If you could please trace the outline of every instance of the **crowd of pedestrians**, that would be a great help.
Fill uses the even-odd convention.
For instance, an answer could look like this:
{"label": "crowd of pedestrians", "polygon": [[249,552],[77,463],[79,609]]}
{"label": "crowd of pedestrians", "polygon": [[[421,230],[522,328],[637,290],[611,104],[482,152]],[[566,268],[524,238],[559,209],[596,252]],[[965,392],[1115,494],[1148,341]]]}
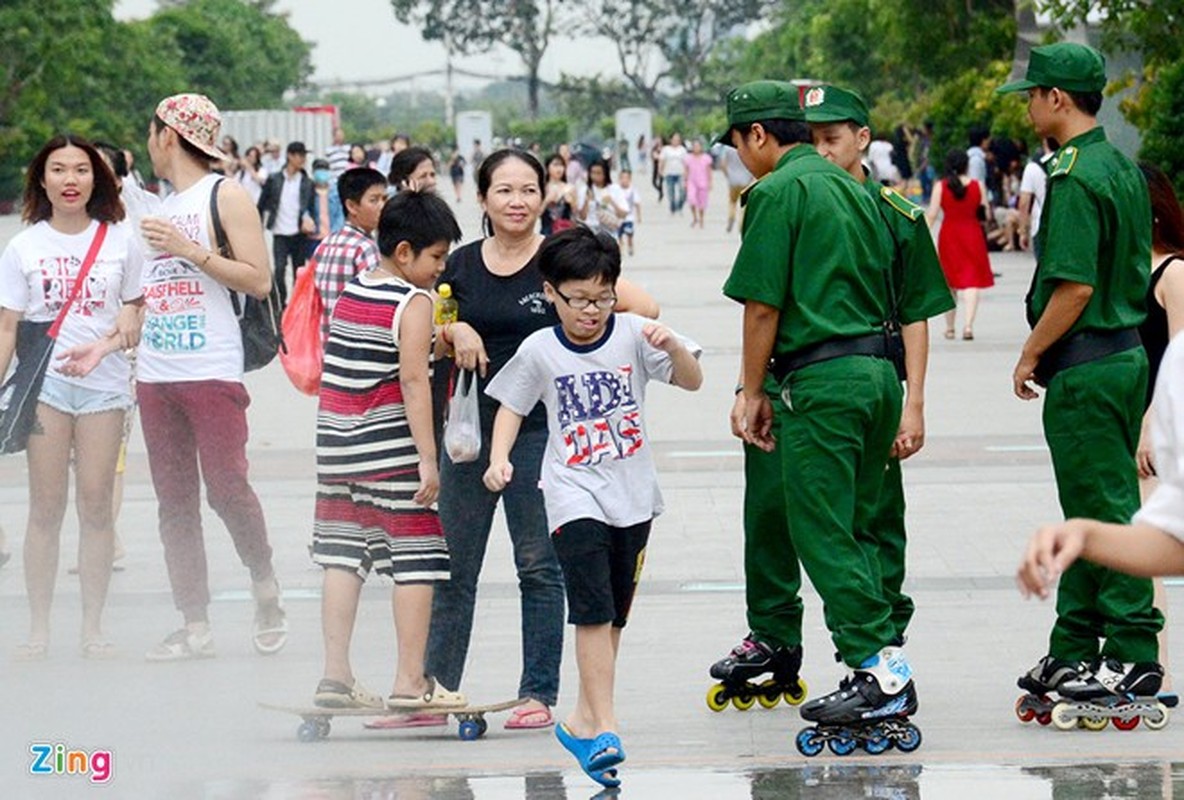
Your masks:
{"label": "crowd of pedestrians", "polygon": [[[282,651],[290,635],[266,520],[248,476],[244,346],[236,296],[288,298],[287,277],[311,269],[320,317],[316,500],[309,553],[322,570],[323,670],[311,695],[318,707],[390,710],[374,727],[434,727],[467,702],[462,688],[483,564],[497,506],[505,513],[520,596],[521,674],[508,730],[550,728],[593,781],[615,787],[625,755],[613,698],[616,660],[654,517],[663,510],[643,408],[649,380],[695,391],[702,381],[697,344],[658,323],[658,302],[621,273],[642,210],[625,141],[625,162],[504,147],[447,163],[458,203],[466,163],[475,170],[482,236],[452,251],[462,232],[437,189],[437,156],[399,136],[380,160],[335,132],[333,144],[314,161],[301,141],[239,148],[220,134],[219,109],[205,96],[184,93],[161,100],[146,131],[153,172],[170,186],[162,200],[145,193],[121,150],[68,135],[48,140],[29,167],[22,213],[27,226],[0,254],[0,375],[27,362],[26,343],[52,330],[26,450],[30,512],[22,546],[31,624],[17,659],[46,659],[62,526],[73,461],[83,610],[79,652],[88,659],[117,656],[101,625],[116,549],[116,484],[132,406],[139,407],[169,585],[182,624],[144,654],[152,662],[216,656],[199,490],[229,532],[254,598],[250,645],[263,656]],[[1033,128],[1051,154],[1045,174],[1014,175],[1015,217],[997,214],[988,135],[976,130],[932,172],[925,129],[874,139],[864,99],[841,86],[813,86],[803,99],[791,83],[758,80],[729,92],[717,159],[701,139],[637,144],[672,215],[690,205],[692,227],[703,228],[715,168],[729,184],[728,231],[743,215],[741,244],[723,293],[743,306],[744,339],[730,426],[743,445],[747,636],[710,670],[729,687],[766,672],[794,679],[802,663],[801,569],[827,604],[826,623],[849,678],[804,706],[803,753],[828,740],[909,746],[918,688],[904,650],[914,602],[903,592],[906,536],[901,462],[923,448],[929,319],[945,314],[945,338],[955,338],[955,301],[965,304],[962,340],[973,340],[977,291],[993,284],[985,228],[996,219],[1009,246],[1032,247],[1039,260],[1026,306],[1032,329],[1013,372],[1014,394],[1030,401],[1045,386],[1044,424],[1065,517],[1082,518],[1039,533],[1020,575],[1036,594],[1060,571],[1058,617],[1045,655],[1018,680],[1027,691],[1096,700],[1102,691],[1160,691],[1163,618],[1151,582],[1075,559],[1079,554],[1141,575],[1178,567],[1179,519],[1178,355],[1167,343],[1182,323],[1184,219],[1166,176],[1121,157],[1095,122],[1104,78],[1099,54],[1078,44],[1034,49],[1027,79],[999,91],[1026,91]],[[397,653],[389,692],[373,693],[354,674],[350,654],[362,586],[372,571],[390,577]],[[445,404],[469,385],[477,394],[479,444],[464,455],[440,445]],[[573,710],[556,724],[565,619],[575,627],[579,691]],[[926,208],[910,202],[903,191],[916,178],[931,189]],[[434,316],[435,289],[454,300],[459,316]],[[0,567],[10,555],[0,531]],[[1139,544],[1124,554],[1119,535]]]}

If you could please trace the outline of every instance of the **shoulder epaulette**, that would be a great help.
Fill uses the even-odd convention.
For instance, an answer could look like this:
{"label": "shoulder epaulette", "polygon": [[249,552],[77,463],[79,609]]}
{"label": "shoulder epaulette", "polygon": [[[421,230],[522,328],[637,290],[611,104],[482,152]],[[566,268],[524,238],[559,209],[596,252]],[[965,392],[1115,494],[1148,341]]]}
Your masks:
{"label": "shoulder epaulette", "polygon": [[888,186],[883,186],[880,190],[880,196],[884,200],[895,210],[907,218],[911,221],[915,221],[921,217],[924,213],[924,209],[918,205],[909,200],[898,191]]}
{"label": "shoulder epaulette", "polygon": [[1073,146],[1066,146],[1059,151],[1052,164],[1049,173],[1049,177],[1055,177],[1061,175],[1069,174],[1076,162],[1079,150]]}
{"label": "shoulder epaulette", "polygon": [[739,203],[741,208],[745,207],[747,203],[749,194],[754,187],[758,185],[759,180],[753,180],[748,186],[744,187],[739,196]]}

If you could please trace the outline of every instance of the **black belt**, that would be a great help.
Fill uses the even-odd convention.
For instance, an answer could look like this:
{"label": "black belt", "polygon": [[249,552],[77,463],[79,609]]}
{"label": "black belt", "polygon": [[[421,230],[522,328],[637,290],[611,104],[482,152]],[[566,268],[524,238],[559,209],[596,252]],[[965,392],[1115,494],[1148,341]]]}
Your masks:
{"label": "black belt", "polygon": [[800,349],[792,353],[774,356],[770,364],[770,370],[777,381],[781,382],[792,372],[812,364],[845,356],[858,355],[890,359],[894,357],[890,339],[899,339],[899,332],[889,333],[882,332],[856,337],[830,340]]}
{"label": "black belt", "polygon": [[1137,328],[1129,328],[1115,331],[1083,331],[1057,341],[1040,358],[1034,371],[1036,384],[1046,387],[1056,374],[1068,368],[1141,346],[1141,340]]}

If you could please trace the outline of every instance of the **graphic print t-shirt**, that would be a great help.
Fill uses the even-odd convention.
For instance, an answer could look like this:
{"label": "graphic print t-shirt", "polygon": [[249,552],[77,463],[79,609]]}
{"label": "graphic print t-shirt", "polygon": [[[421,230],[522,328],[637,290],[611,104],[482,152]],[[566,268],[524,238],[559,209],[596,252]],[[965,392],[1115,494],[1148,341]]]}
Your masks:
{"label": "graphic print t-shirt", "polygon": [[[146,256],[143,282],[146,312],[137,365],[137,380],[148,383],[163,383],[214,380],[241,382],[243,377],[243,349],[238,323],[227,288],[204,272],[194,263],[168,253],[150,252]],[[209,196],[220,176],[209,175],[184,191],[166,198],[159,213],[178,227],[183,234],[206,250],[211,249],[209,233]]]}
{"label": "graphic print t-shirt", "polygon": [[[572,344],[558,326],[532,334],[487,388],[487,393],[514,412],[522,415],[540,401],[545,405],[549,435],[540,478],[550,531],[574,519],[591,518],[622,528],[649,520],[662,512],[663,504],[643,414],[646,385],[650,380],[670,382],[674,368],[669,354],[646,343],[640,331],[650,321],[634,314],[613,314],[605,334],[598,342],[584,346]],[[684,339],[684,343],[696,356],[700,351],[697,345]]]}
{"label": "graphic print t-shirt", "polygon": [[[96,390],[127,394],[131,367],[121,352],[109,354],[88,376],[77,378],[62,375],[53,369],[57,355],[72,347],[102,339],[114,328],[121,305],[141,295],[142,255],[134,233],[126,223],[111,225],[85,283],[67,314],[54,346],[49,372],[57,379]],[[0,257],[0,306],[21,312],[29,321],[52,322],[71,293],[99,224],[95,220],[80,234],[65,234],[57,231],[43,220],[16,235]]]}

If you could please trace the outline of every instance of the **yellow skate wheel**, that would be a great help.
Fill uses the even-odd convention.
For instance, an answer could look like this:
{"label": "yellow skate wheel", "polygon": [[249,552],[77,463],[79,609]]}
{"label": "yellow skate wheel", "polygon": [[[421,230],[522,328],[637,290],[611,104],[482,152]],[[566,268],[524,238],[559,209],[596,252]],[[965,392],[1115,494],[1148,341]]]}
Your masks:
{"label": "yellow skate wheel", "polygon": [[1078,721],[1082,728],[1093,731],[1099,731],[1104,730],[1109,722],[1109,719],[1105,717],[1088,717],[1080,717]]}
{"label": "yellow skate wheel", "polygon": [[781,699],[781,693],[775,690],[776,682],[774,679],[768,679],[760,684],[758,693],[756,698],[762,707],[767,709],[771,709],[777,706]]}
{"label": "yellow skate wheel", "polygon": [[728,705],[728,700],[726,697],[726,688],[721,682],[710,687],[706,696],[706,703],[709,709],[715,712],[722,712]]}
{"label": "yellow skate wheel", "polygon": [[1143,715],[1143,722],[1145,726],[1152,730],[1159,730],[1166,726],[1169,720],[1169,712],[1167,707],[1161,702],[1157,702],[1153,712]]}
{"label": "yellow skate wheel", "polygon": [[1062,702],[1058,702],[1053,708],[1051,712],[1051,721],[1054,726],[1061,730],[1071,730],[1077,726],[1077,718],[1073,715],[1069,704]]}
{"label": "yellow skate wheel", "polygon": [[792,706],[796,706],[801,704],[806,700],[808,691],[806,682],[799,678],[797,685],[798,694],[795,696],[793,691],[786,691],[783,696],[786,703]]}
{"label": "yellow skate wheel", "polygon": [[744,694],[742,695],[736,695],[731,698],[732,705],[738,710],[742,711],[746,711],[752,708],[756,702],[756,697],[751,694]]}

